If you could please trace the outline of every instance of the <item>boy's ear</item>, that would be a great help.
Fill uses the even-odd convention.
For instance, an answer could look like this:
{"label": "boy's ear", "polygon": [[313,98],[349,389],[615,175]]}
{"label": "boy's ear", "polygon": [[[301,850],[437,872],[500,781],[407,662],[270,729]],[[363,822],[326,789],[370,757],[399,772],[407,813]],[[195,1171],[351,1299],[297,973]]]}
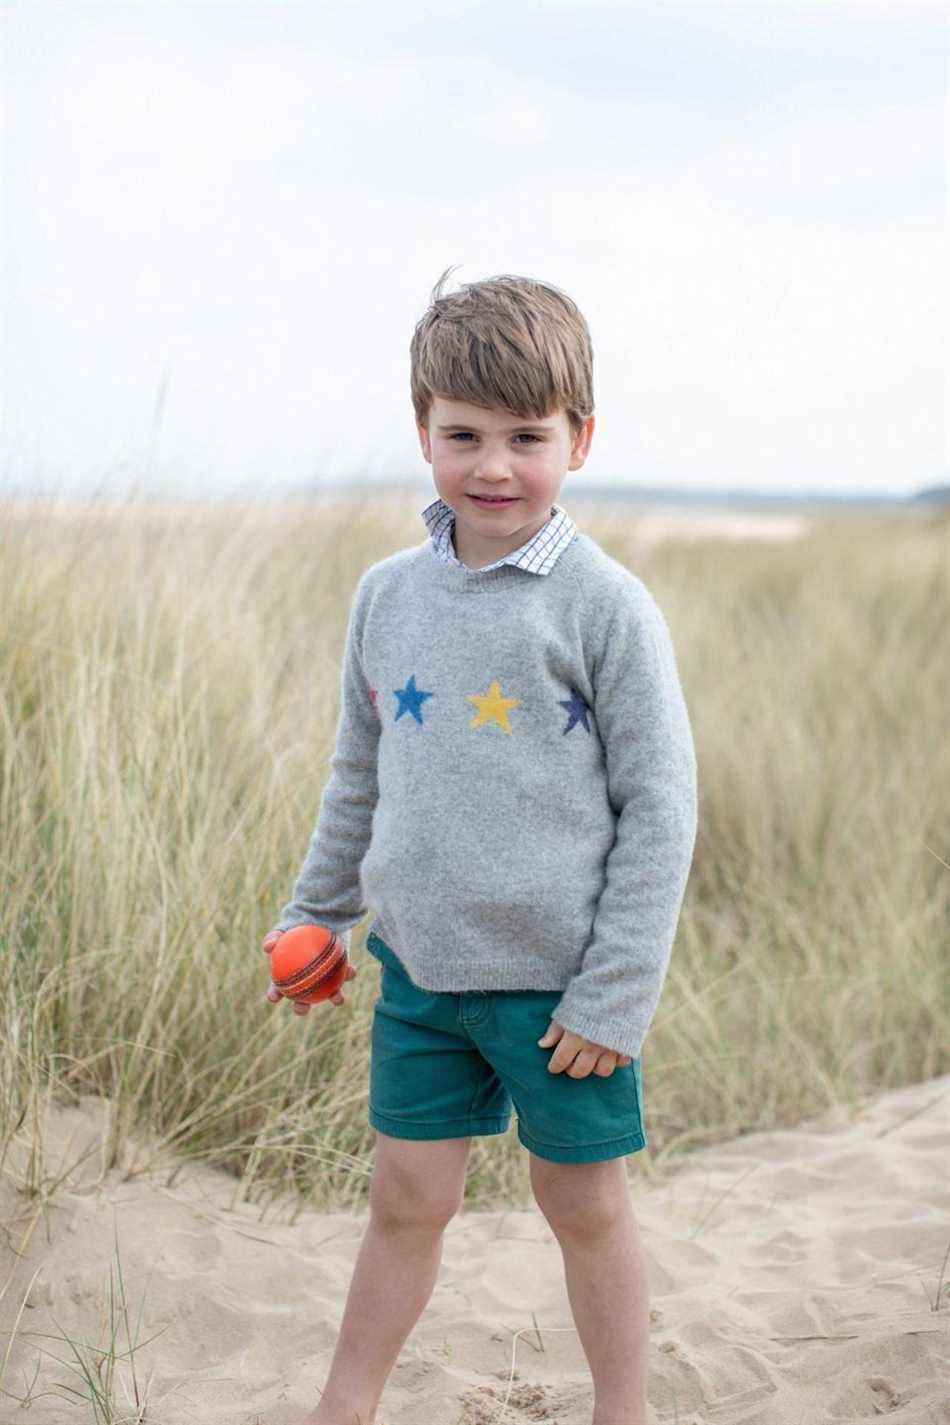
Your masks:
{"label": "boy's ear", "polygon": [[423,456],[427,462],[431,463],[432,457],[429,433],[426,427],[417,421],[416,424]]}
{"label": "boy's ear", "polygon": [[571,455],[568,466],[570,470],[579,469],[584,464],[590,449],[595,423],[595,419],[592,414],[585,422],[573,441]]}

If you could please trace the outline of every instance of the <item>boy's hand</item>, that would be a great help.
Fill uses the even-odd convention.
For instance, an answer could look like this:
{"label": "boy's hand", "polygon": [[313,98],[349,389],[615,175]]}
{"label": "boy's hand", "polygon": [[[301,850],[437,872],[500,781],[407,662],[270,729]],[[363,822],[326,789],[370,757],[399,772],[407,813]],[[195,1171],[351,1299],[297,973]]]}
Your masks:
{"label": "boy's hand", "polygon": [[[282,931],[271,931],[262,942],[262,949],[269,955],[280,936]],[[266,994],[266,1000],[275,1003],[285,997],[271,979]],[[292,1002],[293,1012],[298,1015],[306,1015],[315,1005]],[[341,1005],[346,1001],[341,989],[337,991],[322,1003]],[[344,982],[356,977],[358,972],[354,964],[348,963]]]}
{"label": "boy's hand", "polygon": [[610,1076],[616,1067],[627,1067],[632,1061],[630,1056],[615,1051],[568,1030],[552,1018],[544,1035],[538,1042],[541,1047],[546,1048],[554,1044],[559,1045],[548,1062],[548,1071],[558,1073],[566,1069],[571,1077],[580,1078],[589,1075],[592,1070],[602,1077]]}

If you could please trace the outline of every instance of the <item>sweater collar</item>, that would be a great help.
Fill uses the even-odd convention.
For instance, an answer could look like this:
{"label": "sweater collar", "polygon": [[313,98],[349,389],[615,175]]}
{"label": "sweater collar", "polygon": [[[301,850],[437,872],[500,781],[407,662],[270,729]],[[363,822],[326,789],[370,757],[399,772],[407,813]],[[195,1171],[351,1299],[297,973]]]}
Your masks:
{"label": "sweater collar", "polygon": [[[481,573],[508,564],[542,575],[550,573],[559,557],[568,547],[577,531],[575,523],[563,508],[555,503],[551,508],[551,516],[547,523],[523,545],[492,564],[469,573]],[[468,568],[457,558],[453,543],[455,510],[440,497],[420,511],[430,533],[430,548],[434,558],[443,563],[456,566],[463,570]]]}

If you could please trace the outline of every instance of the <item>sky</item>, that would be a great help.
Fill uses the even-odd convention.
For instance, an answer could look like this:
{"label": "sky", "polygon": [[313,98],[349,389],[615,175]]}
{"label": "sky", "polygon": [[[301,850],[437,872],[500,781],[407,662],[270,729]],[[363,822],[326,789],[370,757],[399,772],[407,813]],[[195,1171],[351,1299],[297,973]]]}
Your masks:
{"label": "sky", "polygon": [[596,428],[589,460],[563,487],[580,495],[583,483],[900,495],[948,479],[948,5],[907,0],[765,0],[743,3],[616,0],[342,0],[170,1],[6,0],[2,7],[3,137],[3,395],[0,490],[48,487],[64,492],[144,487],[187,496],[302,489],[345,480],[428,481],[409,397],[409,339],[441,272],[454,266],[451,286],[504,272],[540,277],[567,291],[585,313],[593,338]]}

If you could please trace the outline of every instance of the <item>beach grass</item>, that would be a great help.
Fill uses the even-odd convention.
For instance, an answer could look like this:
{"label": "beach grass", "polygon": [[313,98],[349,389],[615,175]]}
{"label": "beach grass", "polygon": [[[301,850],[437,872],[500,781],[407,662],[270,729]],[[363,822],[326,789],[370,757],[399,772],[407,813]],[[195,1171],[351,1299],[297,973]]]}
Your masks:
{"label": "beach grass", "polygon": [[[374,1136],[367,1120],[369,1036],[379,968],[363,947],[371,916],[353,933],[354,979],[343,1007],[319,1006],[303,1019],[264,1000],[268,963],[259,945],[289,895],[315,821],[336,733],[340,661],[350,595],[367,565],[425,537],[421,497],[266,504],[6,501],[0,509],[0,1164],[27,1194],[48,1194],[60,1168],[44,1154],[43,1120],[49,1102],[101,1095],[110,1105],[99,1149],[101,1171],[174,1173],[195,1158],[233,1173],[236,1200],[347,1209],[366,1206]],[[950,524],[940,515],[812,517],[798,539],[651,538],[650,515],[632,508],[584,506],[566,486],[562,499],[581,527],[647,582],[669,621],[695,733],[700,774],[700,831],[670,971],[642,1057],[649,1147],[630,1161],[652,1176],[697,1146],[851,1107],[864,1096],[950,1070],[950,741],[949,737]],[[529,1204],[527,1161],[513,1126],[505,1136],[472,1141],[467,1205]]]}
{"label": "beach grass", "polygon": [[[74,1334],[53,1318],[56,1331],[41,1331],[22,1325],[25,1307],[37,1304],[30,1299],[41,1268],[37,1268],[22,1299],[0,1363],[0,1395],[25,1412],[49,1396],[70,1407],[78,1407],[93,1425],[145,1425],[149,1412],[149,1382],[136,1367],[136,1356],[162,1331],[142,1340],[144,1299],[140,1301],[132,1323],[117,1229],[113,1256],[99,1300],[98,1322],[92,1339]],[[31,1378],[24,1370],[22,1385],[8,1378],[8,1366],[13,1349],[17,1343],[33,1362]]]}

